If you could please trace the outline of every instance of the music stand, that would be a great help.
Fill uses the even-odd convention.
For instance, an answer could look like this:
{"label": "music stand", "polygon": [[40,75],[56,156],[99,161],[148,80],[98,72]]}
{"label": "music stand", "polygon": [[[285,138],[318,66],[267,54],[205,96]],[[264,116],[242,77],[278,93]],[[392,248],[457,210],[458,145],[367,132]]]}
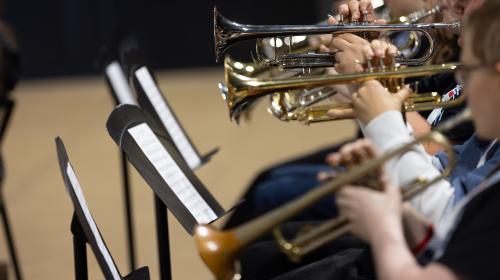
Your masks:
{"label": "music stand", "polygon": [[75,280],[87,280],[88,276],[86,244],[89,244],[106,279],[119,280],[123,279],[130,280],[150,280],[148,267],[143,267],[130,273],[126,276],[122,277],[105,243],[88,207],[79,182],[72,166],[69,161],[67,153],[63,143],[58,136],[55,140],[60,169],[66,189],[71,199],[74,209],[71,225],[71,231],[73,235],[75,268]]}
{"label": "music stand", "polygon": [[[3,161],[3,157],[0,153],[0,215],[4,229],[7,243],[8,251],[12,262],[15,275],[17,280],[22,280],[21,268],[18,259],[17,255],[13,236],[10,224],[10,220],[8,215],[5,201],[3,197],[3,190],[2,186],[4,181],[5,173]],[[4,138],[9,122],[11,118],[15,103],[10,97],[6,95],[2,95],[0,98],[0,109],[3,113],[3,117],[1,121],[0,128],[0,144],[3,143]]]}
{"label": "music stand", "polygon": [[[127,104],[138,105],[127,82],[127,78],[118,60],[111,60],[104,68],[105,78],[116,105]],[[130,179],[127,159],[122,151],[120,149],[120,157],[122,176],[122,183],[124,195],[124,200],[126,224],[127,235],[129,255],[129,265],[131,272],[136,268],[135,240],[133,226],[132,203],[130,187]]]}
{"label": "music stand", "polygon": [[[131,105],[119,105],[111,114],[107,122],[108,133],[126,154],[128,159],[152,189],[155,194],[155,204],[157,208],[157,217],[162,214],[166,215],[166,206],[189,234],[193,234],[194,226],[213,222],[225,214],[224,210],[194,174],[191,168],[159,127],[157,122],[153,121],[141,108]],[[170,258],[168,241],[168,227],[166,218],[157,219],[158,242],[163,245],[159,247],[160,261],[160,270],[162,279],[171,279]]]}
{"label": "music stand", "polygon": [[210,160],[213,155],[218,152],[218,148],[215,148],[204,156],[201,156],[182,126],[179,121],[156,82],[156,80],[150,70],[145,66],[138,66],[136,65],[131,67],[131,81],[137,93],[137,100],[141,108],[155,120],[159,124],[159,128],[162,129],[163,134],[169,138],[183,158],[188,164],[193,171]]}

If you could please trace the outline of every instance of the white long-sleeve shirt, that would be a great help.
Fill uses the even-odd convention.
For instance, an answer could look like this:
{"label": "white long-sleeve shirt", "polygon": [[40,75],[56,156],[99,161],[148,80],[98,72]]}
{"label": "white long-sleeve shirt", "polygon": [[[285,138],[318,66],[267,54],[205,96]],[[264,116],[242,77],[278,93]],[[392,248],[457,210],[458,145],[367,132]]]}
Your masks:
{"label": "white long-sleeve shirt", "polygon": [[[402,146],[414,140],[411,129],[405,125],[401,113],[397,111],[389,111],[382,114],[370,122],[365,126],[361,125],[361,128],[366,138],[371,139],[380,152],[384,153]],[[416,145],[414,149],[386,163],[385,169],[393,183],[398,186],[404,186],[422,176],[429,179],[435,178],[441,174],[440,170],[433,164],[433,157],[427,154],[422,145]],[[414,208],[429,219],[436,224],[441,220],[446,211],[447,204],[453,196],[454,190],[447,180],[442,180],[430,186],[410,201]]]}

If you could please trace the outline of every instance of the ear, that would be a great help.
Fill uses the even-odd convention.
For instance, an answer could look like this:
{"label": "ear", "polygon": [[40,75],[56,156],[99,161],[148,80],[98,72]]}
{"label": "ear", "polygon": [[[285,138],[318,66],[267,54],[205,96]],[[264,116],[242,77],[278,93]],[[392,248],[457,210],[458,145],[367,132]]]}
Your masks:
{"label": "ear", "polygon": [[499,75],[500,73],[500,62],[498,62],[495,64],[495,68]]}

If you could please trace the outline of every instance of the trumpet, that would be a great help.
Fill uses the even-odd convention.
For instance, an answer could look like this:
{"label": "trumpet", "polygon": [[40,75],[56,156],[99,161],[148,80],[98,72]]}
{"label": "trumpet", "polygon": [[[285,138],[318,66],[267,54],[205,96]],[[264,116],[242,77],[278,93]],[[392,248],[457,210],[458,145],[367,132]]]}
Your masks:
{"label": "trumpet", "polygon": [[[208,225],[197,226],[195,230],[195,241],[202,259],[218,280],[241,279],[236,264],[237,255],[249,244],[264,234],[278,227],[284,222],[307,208],[320,199],[337,191],[345,185],[354,183],[375,173],[384,163],[409,151],[414,149],[414,146],[424,141],[434,141],[443,146],[449,157],[450,163],[444,171],[439,176],[429,179],[422,177],[417,179],[408,185],[401,188],[405,199],[409,199],[420,193],[427,187],[448,176],[451,172],[456,162],[452,146],[440,132],[446,131],[464,121],[470,119],[470,111],[466,111],[426,135],[419,137],[410,143],[383,154],[376,158],[366,161],[347,172],[338,175],[335,179],[325,183],[280,207],[235,228],[224,231],[219,231],[212,226]],[[344,217],[340,217],[335,224],[334,232],[346,233],[348,221]],[[307,252],[303,247],[289,246],[285,245],[283,249],[287,251],[294,249],[293,255],[296,251]],[[311,241],[313,245],[307,245],[314,247],[320,246],[314,243],[318,236],[314,236]],[[285,244],[293,243],[281,241]],[[331,237],[325,238],[331,241]]]}
{"label": "trumpet", "polygon": [[[258,39],[256,44],[255,57],[252,52],[252,57],[257,63],[268,66],[277,66],[283,69],[305,68],[328,67],[333,67],[335,63],[335,53],[317,53],[318,49],[310,48],[308,41],[308,36],[303,35],[283,38],[268,38]],[[394,40],[394,36],[399,36],[400,32],[391,33],[382,35],[383,38],[389,38],[392,43],[396,45],[403,55],[408,58],[414,58],[419,51],[422,44],[422,40],[417,32],[412,31],[405,35],[404,40],[401,38]],[[428,9],[418,10],[407,15],[389,20],[387,24],[413,24],[441,12],[441,5],[436,5]],[[325,25],[327,21],[323,21],[317,24]],[[368,24],[367,19],[361,22]],[[341,15],[336,16],[341,19]],[[418,64],[416,60],[414,64]]]}
{"label": "trumpet", "polygon": [[[231,21],[219,14],[216,6],[214,9],[214,26],[215,48],[216,62],[220,59],[229,47],[239,42],[250,39],[254,39],[276,37],[289,37],[290,43],[293,42],[293,36],[309,35],[328,34],[371,32],[415,31],[419,32],[428,39],[430,45],[428,51],[420,58],[413,58],[409,59],[402,57],[398,58],[398,63],[410,65],[421,65],[431,57],[435,50],[435,42],[430,31],[441,29],[450,29],[455,31],[460,30],[460,23],[405,24],[371,24],[366,22],[331,25],[256,25],[242,24]],[[300,56],[298,57],[292,57],[295,65],[305,58]],[[319,59],[324,59],[325,54],[314,54]],[[304,63],[301,67],[306,68],[311,67]],[[334,58],[331,53],[329,58]]]}
{"label": "trumpet", "polygon": [[[231,119],[237,120],[241,112],[250,104],[260,97],[278,92],[282,92],[300,89],[308,89],[338,84],[353,84],[375,79],[380,80],[385,80],[388,85],[391,92],[397,91],[401,86],[404,78],[427,76],[436,74],[453,72],[458,65],[454,63],[437,65],[422,66],[407,68],[383,67],[376,69],[369,67],[368,71],[363,73],[334,75],[312,75],[304,77],[295,77],[279,79],[259,79],[250,77],[234,72],[227,59],[225,62],[225,84],[227,87],[227,91],[223,93],[223,97],[228,107]],[[428,104],[435,107],[447,106],[441,102]]]}

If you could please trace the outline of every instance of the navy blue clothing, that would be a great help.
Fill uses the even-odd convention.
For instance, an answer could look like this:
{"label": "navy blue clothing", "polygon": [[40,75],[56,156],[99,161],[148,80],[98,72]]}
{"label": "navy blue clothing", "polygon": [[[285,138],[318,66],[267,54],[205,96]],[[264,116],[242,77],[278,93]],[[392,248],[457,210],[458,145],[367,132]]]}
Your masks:
{"label": "navy blue clothing", "polygon": [[[462,145],[455,145],[454,147],[457,157],[457,164],[449,178],[450,183],[454,189],[454,204],[461,200],[465,195],[482,182],[487,175],[500,163],[500,144],[496,143],[489,149],[484,163],[481,167],[476,168],[481,157],[488,148],[492,142],[479,139],[478,137],[474,135]],[[436,154],[436,156],[440,161],[443,166],[447,166],[448,162],[447,153],[441,152]]]}

